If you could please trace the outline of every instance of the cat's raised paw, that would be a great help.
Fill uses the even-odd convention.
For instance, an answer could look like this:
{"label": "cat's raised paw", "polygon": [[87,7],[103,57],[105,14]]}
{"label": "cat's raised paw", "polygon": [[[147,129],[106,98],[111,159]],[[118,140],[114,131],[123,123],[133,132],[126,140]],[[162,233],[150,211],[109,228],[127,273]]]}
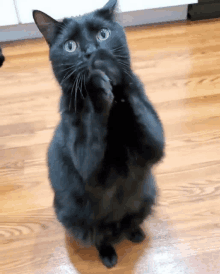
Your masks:
{"label": "cat's raised paw", "polygon": [[114,96],[112,92],[112,86],[110,82],[110,80],[106,74],[100,70],[92,70],[90,74],[89,80],[88,91],[91,99],[96,110],[101,111],[105,110],[104,109],[108,112],[110,109],[112,105],[114,98]]}
{"label": "cat's raised paw", "polygon": [[112,90],[112,85],[111,85],[109,77],[102,71],[98,69],[95,69],[90,73],[89,80],[92,85],[98,89],[101,89],[107,93],[111,92]]}

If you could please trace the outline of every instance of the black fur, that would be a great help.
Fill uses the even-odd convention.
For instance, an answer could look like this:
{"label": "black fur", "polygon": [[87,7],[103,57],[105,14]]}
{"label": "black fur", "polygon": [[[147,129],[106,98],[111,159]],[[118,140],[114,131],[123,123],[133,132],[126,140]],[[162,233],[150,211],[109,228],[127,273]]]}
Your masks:
{"label": "black fur", "polygon": [[5,58],[2,52],[1,47],[0,48],[0,68],[2,66],[5,60]]}
{"label": "black fur", "polygon": [[[147,97],[140,81],[131,69],[129,52],[124,31],[120,25],[114,21],[114,11],[117,0],[110,0],[104,8],[81,17],[65,19],[60,23],[40,11],[34,11],[34,17],[35,21],[50,46],[50,58],[55,76],[62,89],[61,104],[61,120],[56,130],[48,151],[49,177],[55,194],[54,205],[58,219],[73,236],[86,244],[92,244],[96,246],[102,261],[109,268],[114,266],[117,262],[117,256],[113,244],[121,239],[123,235],[134,242],[141,242],[144,238],[144,234],[139,226],[150,213],[156,197],[156,187],[151,168],[163,157],[164,149],[164,139],[162,125],[153,107]],[[75,40],[78,46],[75,52],[68,52],[64,50],[64,43],[69,40]],[[109,38],[100,42],[96,36],[98,32],[102,27],[111,31]]]}

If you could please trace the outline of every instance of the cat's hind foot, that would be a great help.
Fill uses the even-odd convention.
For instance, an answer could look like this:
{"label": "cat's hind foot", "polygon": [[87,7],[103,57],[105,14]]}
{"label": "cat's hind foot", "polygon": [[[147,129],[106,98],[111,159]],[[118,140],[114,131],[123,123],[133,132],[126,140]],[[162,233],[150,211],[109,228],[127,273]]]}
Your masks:
{"label": "cat's hind foot", "polygon": [[131,229],[125,232],[125,235],[127,239],[134,243],[139,243],[143,242],[146,237],[143,230],[139,227],[135,227],[137,228]]}
{"label": "cat's hind foot", "polygon": [[99,253],[99,256],[102,262],[107,268],[111,268],[115,266],[117,263],[117,255],[115,250],[113,246],[109,244],[101,244],[100,246],[96,246],[97,249]]}

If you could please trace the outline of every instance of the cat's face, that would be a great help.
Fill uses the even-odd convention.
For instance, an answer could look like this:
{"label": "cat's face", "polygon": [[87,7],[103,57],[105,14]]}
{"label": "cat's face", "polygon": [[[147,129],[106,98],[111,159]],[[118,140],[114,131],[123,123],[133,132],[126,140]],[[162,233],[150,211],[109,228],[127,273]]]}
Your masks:
{"label": "cat's face", "polygon": [[126,39],[123,28],[114,20],[114,10],[117,0],[110,0],[103,9],[98,10],[89,14],[75,18],[68,18],[59,23],[53,19],[42,13],[37,11],[34,16],[36,23],[46,39],[50,47],[50,59],[52,63],[54,73],[63,90],[67,90],[72,87],[74,81],[78,79],[79,82],[83,82],[81,78],[85,81],[91,67],[96,60],[105,60],[106,65],[106,69],[112,68],[112,71],[116,71],[117,73],[125,71],[130,67],[130,59]]}

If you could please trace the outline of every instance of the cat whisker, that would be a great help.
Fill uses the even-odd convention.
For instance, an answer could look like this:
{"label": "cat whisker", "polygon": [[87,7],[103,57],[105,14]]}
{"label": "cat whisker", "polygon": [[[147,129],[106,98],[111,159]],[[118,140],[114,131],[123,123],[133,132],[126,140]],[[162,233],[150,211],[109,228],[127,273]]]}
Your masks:
{"label": "cat whisker", "polygon": [[57,67],[66,66],[70,65],[70,66],[74,65],[71,63],[62,63],[64,64],[54,65],[53,66],[53,67]]}
{"label": "cat whisker", "polygon": [[75,89],[76,91],[76,85],[78,81],[79,75],[78,73],[77,75],[72,86],[71,92],[70,105],[72,104],[73,90]]}
{"label": "cat whisker", "polygon": [[[60,74],[64,72],[65,71],[71,70],[75,68],[70,67],[65,69],[64,69],[58,72],[60,73]],[[65,76],[64,75],[64,77],[65,77]]]}
{"label": "cat whisker", "polygon": [[71,91],[70,101],[69,106],[69,110],[70,112],[72,101],[72,94],[74,85],[73,84]]}
{"label": "cat whisker", "polygon": [[80,77],[81,82],[80,89],[80,93],[83,99],[85,99],[82,91],[83,85],[83,76],[85,75],[81,75],[81,79]]}
{"label": "cat whisker", "polygon": [[53,67],[57,68],[58,67],[67,66],[74,67],[78,67],[84,64],[82,63],[84,62],[80,62],[76,64],[70,63],[64,63],[57,65],[53,65]]}
{"label": "cat whisker", "polygon": [[123,47],[124,49],[124,45],[120,46],[119,46],[112,49],[112,51],[118,51],[122,49]]}
{"label": "cat whisker", "polygon": [[83,75],[79,74],[79,80],[77,90],[78,88],[81,95],[82,93],[81,89],[82,81],[82,76]]}
{"label": "cat whisker", "polygon": [[70,78],[77,70],[77,69],[74,70],[69,73],[69,71],[63,78],[60,84],[61,85],[62,85],[64,81]]}
{"label": "cat whisker", "polygon": [[131,79],[133,79],[129,70],[130,69],[126,67],[125,64],[119,61],[118,61],[120,65],[121,63],[122,69]]}
{"label": "cat whisker", "polygon": [[131,68],[130,64],[129,64],[124,61],[120,59],[116,60],[119,61],[117,62],[121,64],[128,69],[130,72]]}
{"label": "cat whisker", "polygon": [[128,68],[130,69],[130,65],[123,60],[120,59],[116,61],[123,63],[121,64],[123,64]]}
{"label": "cat whisker", "polygon": [[131,79],[133,79],[129,72],[126,71],[124,67],[123,70]]}
{"label": "cat whisker", "polygon": [[129,70],[131,70],[131,68],[128,64],[121,60],[117,60],[119,64],[120,63],[121,64]]}
{"label": "cat whisker", "polygon": [[115,54],[113,55],[117,58],[119,58],[123,60],[128,60],[128,57],[125,55],[121,55]]}
{"label": "cat whisker", "polygon": [[84,85],[87,96],[88,94],[86,86],[86,76],[84,72]]}
{"label": "cat whisker", "polygon": [[62,84],[62,83],[68,79],[77,71],[79,71],[85,68],[86,67],[77,67],[77,68],[69,73],[70,74],[67,73],[62,80],[60,84],[61,86]]}
{"label": "cat whisker", "polygon": [[71,93],[69,106],[69,110],[70,110],[72,102],[72,95],[74,87],[76,83],[77,77],[74,81],[74,82],[71,89]]}
{"label": "cat whisker", "polygon": [[[120,49],[120,52],[118,49],[117,51],[113,51],[116,52],[115,56],[116,55],[118,55],[116,54],[123,56],[125,56],[125,57],[129,55],[127,53],[123,51],[123,53]],[[119,53],[117,53],[117,52],[118,52]]]}
{"label": "cat whisker", "polygon": [[77,76],[77,80],[75,88],[75,114],[77,111],[77,97],[78,85],[79,73]]}
{"label": "cat whisker", "polygon": [[121,62],[122,68],[124,68],[128,73],[132,72],[129,70],[131,69],[127,67],[122,63]]}
{"label": "cat whisker", "polygon": [[[66,68],[76,68],[76,66],[72,64],[72,66],[70,63],[69,65],[65,65]],[[61,67],[65,67],[63,66],[58,66]]]}
{"label": "cat whisker", "polygon": [[72,67],[69,67],[58,72],[61,73],[68,70],[77,68],[74,66],[70,66]]}
{"label": "cat whisker", "polygon": [[[76,77],[75,78],[74,82],[71,89],[71,93],[69,106],[69,110],[70,110],[72,103],[73,91],[75,88],[75,103],[74,101],[75,107],[75,112],[77,112],[77,94],[79,89],[81,95],[84,100],[85,98],[82,91],[83,89],[83,77],[85,77],[85,73],[82,72],[84,71],[79,71]],[[82,67],[78,70],[81,70],[85,68],[86,67]],[[74,73],[76,71],[75,69]]]}

